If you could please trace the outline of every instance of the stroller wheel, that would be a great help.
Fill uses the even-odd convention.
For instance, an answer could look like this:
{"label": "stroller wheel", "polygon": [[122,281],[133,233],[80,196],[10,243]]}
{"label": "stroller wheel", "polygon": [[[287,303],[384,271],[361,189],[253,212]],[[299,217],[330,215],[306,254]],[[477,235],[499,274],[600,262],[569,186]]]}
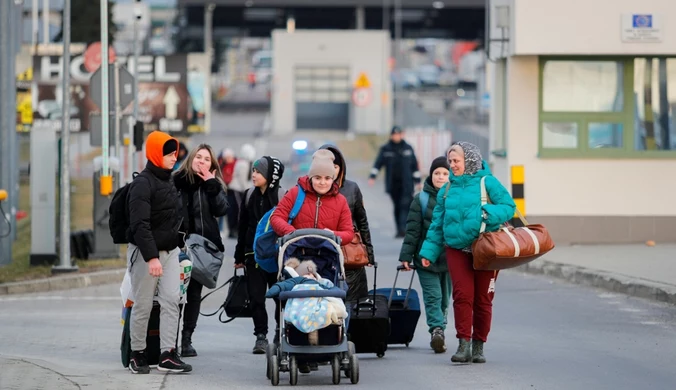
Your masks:
{"label": "stroller wheel", "polygon": [[349,360],[349,377],[352,384],[357,384],[359,381],[359,363],[357,355],[352,355]]}
{"label": "stroller wheel", "polygon": [[336,353],[333,357],[331,364],[332,368],[332,380],[334,385],[336,385],[340,384],[341,378],[341,362],[340,355]]}
{"label": "stroller wheel", "polygon": [[297,384],[298,378],[298,366],[297,361],[295,356],[291,356],[289,360],[290,385],[294,386]]}
{"label": "stroller wheel", "polygon": [[271,371],[271,378],[270,378],[272,386],[277,386],[279,383],[279,364],[278,359],[276,355],[272,355],[270,359]]}
{"label": "stroller wheel", "polygon": [[354,343],[350,341],[348,343],[348,358],[356,353],[356,347]]}
{"label": "stroller wheel", "polygon": [[269,343],[266,349],[266,360],[267,362],[266,367],[266,373],[267,379],[271,379],[272,374],[271,357],[271,356],[276,355],[276,345],[272,343]]}

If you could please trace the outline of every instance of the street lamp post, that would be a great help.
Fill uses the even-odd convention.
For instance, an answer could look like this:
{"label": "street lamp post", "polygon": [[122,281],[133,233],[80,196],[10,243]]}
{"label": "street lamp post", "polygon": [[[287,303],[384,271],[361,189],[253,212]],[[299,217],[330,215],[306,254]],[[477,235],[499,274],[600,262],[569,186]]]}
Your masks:
{"label": "street lamp post", "polygon": [[62,29],[63,44],[62,87],[62,111],[61,147],[60,210],[60,218],[59,265],[52,268],[52,273],[61,273],[78,271],[78,267],[71,264],[70,231],[70,170],[69,166],[70,156],[70,65],[71,17],[71,0],[65,0],[64,3]]}

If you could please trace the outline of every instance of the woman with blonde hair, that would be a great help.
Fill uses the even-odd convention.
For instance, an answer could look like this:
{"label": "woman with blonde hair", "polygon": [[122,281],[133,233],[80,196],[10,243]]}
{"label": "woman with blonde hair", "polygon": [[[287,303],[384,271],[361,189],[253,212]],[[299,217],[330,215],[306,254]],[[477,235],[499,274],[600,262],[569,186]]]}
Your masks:
{"label": "woman with blonde hair", "polygon": [[[189,234],[198,234],[212,242],[223,252],[224,248],[218,223],[218,218],[226,215],[228,207],[226,188],[221,176],[217,160],[211,147],[206,144],[201,144],[190,152],[173,177],[174,183],[180,194],[183,220],[180,231]],[[185,306],[184,323],[182,338],[182,357],[188,357],[197,356],[196,352],[192,345],[192,335],[196,327],[199,314],[202,289],[202,285],[194,280],[190,281],[186,295],[187,301]]]}

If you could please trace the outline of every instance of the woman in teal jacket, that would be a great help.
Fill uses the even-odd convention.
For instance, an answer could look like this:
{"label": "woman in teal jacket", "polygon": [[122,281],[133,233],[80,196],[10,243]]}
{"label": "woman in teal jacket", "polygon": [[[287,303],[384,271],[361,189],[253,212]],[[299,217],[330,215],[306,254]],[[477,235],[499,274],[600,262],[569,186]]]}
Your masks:
{"label": "woman in teal jacket", "polygon": [[433,211],[437,202],[437,193],[449,180],[450,167],[446,157],[442,156],[432,161],[429,177],[425,180],[423,191],[416,195],[412,201],[408,215],[405,234],[399,257],[400,261],[407,271],[411,264],[415,265],[421,286],[428,328],[431,335],[430,347],[437,353],[442,353],[446,351],[445,337],[444,333],[447,322],[447,313],[451,292],[451,284],[444,252],[436,263],[427,268],[423,268],[418,255],[433,218]]}
{"label": "woman in teal jacket", "polygon": [[[439,191],[431,225],[420,253],[423,267],[430,267],[445,249],[447,262],[452,284],[452,291],[456,336],[459,340],[458,351],[451,357],[452,362],[469,363],[467,362],[485,363],[483,348],[490,330],[492,314],[492,301],[494,296],[497,271],[474,271],[471,246],[479,236],[481,226],[485,222],[487,232],[497,231],[501,225],[513,217],[516,206],[510,194],[491,173],[477,146],[466,142],[456,142],[451,145],[448,155],[451,171],[450,182]],[[486,190],[489,198],[489,204],[481,206],[481,182],[484,177]]]}

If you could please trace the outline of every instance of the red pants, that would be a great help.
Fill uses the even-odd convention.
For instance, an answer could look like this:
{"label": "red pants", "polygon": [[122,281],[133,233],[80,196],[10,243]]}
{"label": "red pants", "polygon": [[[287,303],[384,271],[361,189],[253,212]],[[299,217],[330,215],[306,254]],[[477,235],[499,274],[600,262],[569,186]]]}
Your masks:
{"label": "red pants", "polygon": [[485,342],[490,331],[492,315],[492,302],[494,295],[495,280],[497,279],[497,271],[477,271],[473,269],[473,260],[471,254],[447,247],[446,252],[447,263],[452,283],[452,292],[455,326],[457,339],[473,339]]}

